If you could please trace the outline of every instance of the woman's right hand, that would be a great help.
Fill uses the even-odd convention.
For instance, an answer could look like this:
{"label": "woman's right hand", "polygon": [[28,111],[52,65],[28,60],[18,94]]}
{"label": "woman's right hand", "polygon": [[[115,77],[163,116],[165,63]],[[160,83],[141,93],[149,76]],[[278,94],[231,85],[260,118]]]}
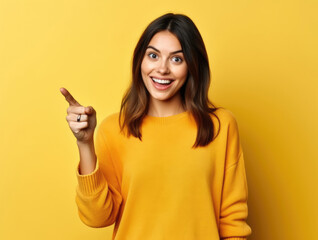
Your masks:
{"label": "woman's right hand", "polygon": [[[92,106],[85,107],[79,104],[68,91],[64,88],[60,88],[61,93],[62,93],[69,105],[67,109],[67,114],[66,119],[69,125],[69,126],[77,140],[78,143],[89,143],[93,142],[94,135],[94,131],[97,123],[96,118],[96,112]],[[80,114],[80,121],[77,120]]]}

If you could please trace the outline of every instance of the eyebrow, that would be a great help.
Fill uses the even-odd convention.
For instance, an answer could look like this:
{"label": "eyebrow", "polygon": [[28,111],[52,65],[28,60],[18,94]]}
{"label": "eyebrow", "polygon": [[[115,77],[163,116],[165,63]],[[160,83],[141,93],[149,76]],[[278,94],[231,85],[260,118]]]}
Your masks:
{"label": "eyebrow", "polygon": [[[154,47],[152,46],[148,46],[147,49],[150,48],[160,53],[160,51]],[[173,54],[177,54],[175,53],[183,52],[183,50],[178,50],[170,53]]]}

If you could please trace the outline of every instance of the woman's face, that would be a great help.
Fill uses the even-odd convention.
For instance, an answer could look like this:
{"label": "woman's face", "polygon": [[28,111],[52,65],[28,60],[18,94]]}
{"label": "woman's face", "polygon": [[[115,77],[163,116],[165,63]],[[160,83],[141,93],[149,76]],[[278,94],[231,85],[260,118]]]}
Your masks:
{"label": "woman's face", "polygon": [[145,85],[153,100],[165,101],[170,99],[173,97],[179,97],[179,91],[187,78],[188,68],[184,58],[181,45],[177,37],[169,31],[161,31],[154,35],[149,43],[142,62],[141,65],[141,74]]}

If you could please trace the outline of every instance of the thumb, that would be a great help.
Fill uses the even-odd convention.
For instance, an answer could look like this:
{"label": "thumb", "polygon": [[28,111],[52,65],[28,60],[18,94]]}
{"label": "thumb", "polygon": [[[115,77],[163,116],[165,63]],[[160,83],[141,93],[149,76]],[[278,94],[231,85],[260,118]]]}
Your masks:
{"label": "thumb", "polygon": [[93,114],[95,111],[93,107],[91,106],[87,106],[89,107],[85,107],[85,113],[89,115]]}

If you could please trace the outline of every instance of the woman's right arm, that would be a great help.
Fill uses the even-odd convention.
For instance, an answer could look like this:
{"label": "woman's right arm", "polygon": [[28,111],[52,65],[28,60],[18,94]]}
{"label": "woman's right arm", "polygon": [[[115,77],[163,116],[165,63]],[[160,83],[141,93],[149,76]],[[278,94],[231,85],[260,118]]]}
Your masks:
{"label": "woman's right arm", "polygon": [[[80,160],[77,171],[78,186],[76,192],[76,201],[80,218],[86,225],[93,227],[104,227],[113,224],[116,220],[122,200],[122,198],[118,188],[113,187],[111,177],[109,183],[105,178],[100,168],[95,149],[94,142],[94,132],[96,125],[96,112],[91,106],[85,107],[79,104],[65,88],[61,88],[60,90],[69,104],[67,111],[68,114],[66,118],[73,133],[77,140],[77,145],[79,150]],[[111,164],[107,164],[107,160],[104,156],[104,152],[106,149],[98,148],[100,157],[107,166],[108,174],[112,176],[116,174]],[[98,142],[98,146],[103,146],[103,144],[100,137],[97,137]],[[80,114],[80,119],[78,120]]]}

